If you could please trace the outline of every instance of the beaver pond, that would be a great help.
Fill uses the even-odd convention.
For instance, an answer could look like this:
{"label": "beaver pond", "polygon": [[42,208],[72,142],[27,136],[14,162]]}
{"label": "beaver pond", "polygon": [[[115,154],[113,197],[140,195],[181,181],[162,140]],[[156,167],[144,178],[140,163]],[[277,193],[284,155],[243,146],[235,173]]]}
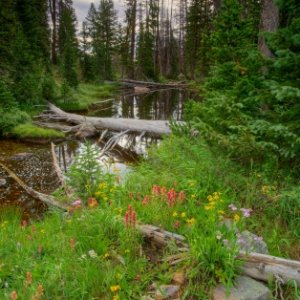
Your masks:
{"label": "beaver pond", "polygon": [[[103,117],[128,118],[156,120],[182,120],[184,104],[188,98],[189,92],[182,90],[164,90],[148,94],[136,95],[128,95],[124,94],[116,96],[114,99],[109,99],[92,105],[88,111],[81,113],[86,115]],[[0,160],[21,178],[26,184],[38,191],[48,194],[54,191],[58,186],[57,176],[54,171],[52,162],[51,151],[49,143],[43,144],[13,140],[5,140],[0,140]],[[154,143],[159,143],[158,139],[147,136],[135,136],[131,134],[123,136],[114,150],[101,157],[101,164],[108,166],[110,171],[118,169],[122,178],[130,169],[130,166],[138,160],[138,158],[147,154],[147,148]],[[28,196],[13,179],[9,178],[6,172],[0,168],[0,204],[2,209],[8,206],[15,205],[21,207],[25,217],[33,216],[37,216],[47,208],[44,204]],[[68,139],[57,144],[55,150],[61,169],[65,171],[72,162],[76,154],[80,152],[84,142],[80,141]],[[99,154],[104,144],[99,144]]]}

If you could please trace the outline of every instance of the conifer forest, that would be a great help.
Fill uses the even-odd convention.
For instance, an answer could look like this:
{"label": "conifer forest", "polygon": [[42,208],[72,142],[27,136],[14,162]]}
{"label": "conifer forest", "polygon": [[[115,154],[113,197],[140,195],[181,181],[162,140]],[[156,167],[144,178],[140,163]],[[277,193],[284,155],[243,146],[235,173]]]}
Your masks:
{"label": "conifer forest", "polygon": [[163,300],[300,300],[300,0],[0,0],[0,300]]}

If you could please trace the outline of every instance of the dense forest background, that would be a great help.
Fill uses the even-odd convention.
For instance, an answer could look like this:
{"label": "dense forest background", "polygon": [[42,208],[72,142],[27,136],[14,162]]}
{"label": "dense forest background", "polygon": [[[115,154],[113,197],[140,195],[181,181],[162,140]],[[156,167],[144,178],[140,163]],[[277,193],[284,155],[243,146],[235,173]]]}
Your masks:
{"label": "dense forest background", "polygon": [[200,89],[205,101],[189,105],[186,116],[194,127],[203,133],[210,142],[220,144],[239,159],[255,159],[260,161],[268,155],[276,164],[296,161],[300,150],[299,125],[299,93],[300,7],[296,0],[281,1],[269,0],[174,0],[167,2],[163,0],[126,0],[125,20],[118,19],[112,0],[101,0],[98,5],[91,4],[87,17],[78,33],[75,11],[71,0],[43,0],[39,1],[19,0],[1,1],[0,7],[0,94],[1,112],[0,131],[3,136],[15,125],[27,121],[29,117],[23,110],[48,100],[53,101],[60,97],[68,99],[68,94],[82,81],[100,83],[105,80],[114,80],[122,77],[149,80],[181,79],[195,81],[195,86]]}

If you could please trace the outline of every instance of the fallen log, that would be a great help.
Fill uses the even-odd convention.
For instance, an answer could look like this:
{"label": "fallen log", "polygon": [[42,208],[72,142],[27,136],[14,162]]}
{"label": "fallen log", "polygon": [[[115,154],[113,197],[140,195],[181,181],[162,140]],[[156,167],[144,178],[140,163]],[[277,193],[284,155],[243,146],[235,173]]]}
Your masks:
{"label": "fallen log", "polygon": [[40,115],[40,119],[49,124],[49,121],[59,121],[64,122],[75,125],[85,125],[85,127],[89,127],[89,135],[105,129],[108,129],[114,131],[124,131],[128,130],[134,133],[140,133],[145,132],[154,136],[158,136],[170,134],[171,130],[169,126],[168,121],[160,120],[143,120],[137,119],[115,118],[111,118],[89,117],[79,115],[65,112],[54,105],[49,103],[49,111],[46,112]]}
{"label": "fallen log", "polygon": [[63,210],[67,210],[68,206],[67,205],[57,201],[53,196],[44,194],[37,191],[33,189],[24,183],[15,173],[2,163],[0,161],[0,166],[9,174],[11,178],[15,180],[26,192],[29,195],[33,198],[38,200],[48,205],[49,206],[53,206],[59,208]]}
{"label": "fallen log", "polygon": [[[283,284],[287,284],[289,282],[294,282],[300,288],[300,261],[290,260],[269,255],[251,252],[252,253],[246,253],[241,251],[236,259],[242,260],[244,263],[241,268],[242,274],[266,282],[273,279],[278,280]],[[167,245],[171,241],[175,242],[180,247],[186,250],[186,256],[180,254],[180,259],[174,261],[173,264],[178,263],[188,259],[188,245],[184,243],[185,239],[183,236],[163,230],[155,226],[149,225],[137,225],[137,230],[141,232],[144,236],[159,247]]]}
{"label": "fallen log", "polygon": [[120,83],[134,88],[135,87],[155,88],[175,88],[173,87],[182,88],[189,86],[183,82],[162,83],[158,82],[142,81],[133,80],[129,79],[122,79],[124,80],[120,80]]}

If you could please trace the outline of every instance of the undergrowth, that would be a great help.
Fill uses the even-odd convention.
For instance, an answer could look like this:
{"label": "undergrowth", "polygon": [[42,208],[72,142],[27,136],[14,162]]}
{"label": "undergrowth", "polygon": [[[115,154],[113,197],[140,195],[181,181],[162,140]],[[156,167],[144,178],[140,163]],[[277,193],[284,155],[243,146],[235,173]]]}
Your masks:
{"label": "undergrowth", "polygon": [[[143,162],[130,173],[124,183],[120,185],[118,170],[113,174],[106,175],[96,167],[96,154],[92,146],[87,144],[75,165],[83,167],[84,171],[83,181],[78,181],[79,174],[77,168],[69,170],[70,183],[77,192],[79,197],[70,207],[69,213],[50,211],[42,221],[28,224],[15,215],[2,213],[0,219],[1,228],[0,251],[1,266],[0,271],[0,294],[2,298],[9,299],[12,292],[16,292],[20,299],[30,299],[42,287],[44,299],[139,299],[146,294],[151,284],[155,282],[159,284],[170,283],[174,272],[183,270],[187,279],[183,299],[211,299],[212,288],[219,282],[231,286],[242,262],[235,259],[242,242],[237,234],[245,230],[249,230],[265,241],[271,254],[299,259],[299,218],[298,201],[299,189],[287,183],[280,183],[280,176],[275,172],[273,177],[253,169],[242,168],[231,161],[220,152],[216,153],[199,138],[171,136],[163,141],[160,146],[151,150],[148,159]],[[152,224],[185,236],[191,249],[187,260],[172,268],[165,263],[153,265],[148,259],[148,254],[141,249],[142,241],[140,235],[134,229],[136,222]],[[177,253],[177,247],[172,243],[160,254],[164,256]],[[299,291],[291,288],[284,299],[299,299]]]}

